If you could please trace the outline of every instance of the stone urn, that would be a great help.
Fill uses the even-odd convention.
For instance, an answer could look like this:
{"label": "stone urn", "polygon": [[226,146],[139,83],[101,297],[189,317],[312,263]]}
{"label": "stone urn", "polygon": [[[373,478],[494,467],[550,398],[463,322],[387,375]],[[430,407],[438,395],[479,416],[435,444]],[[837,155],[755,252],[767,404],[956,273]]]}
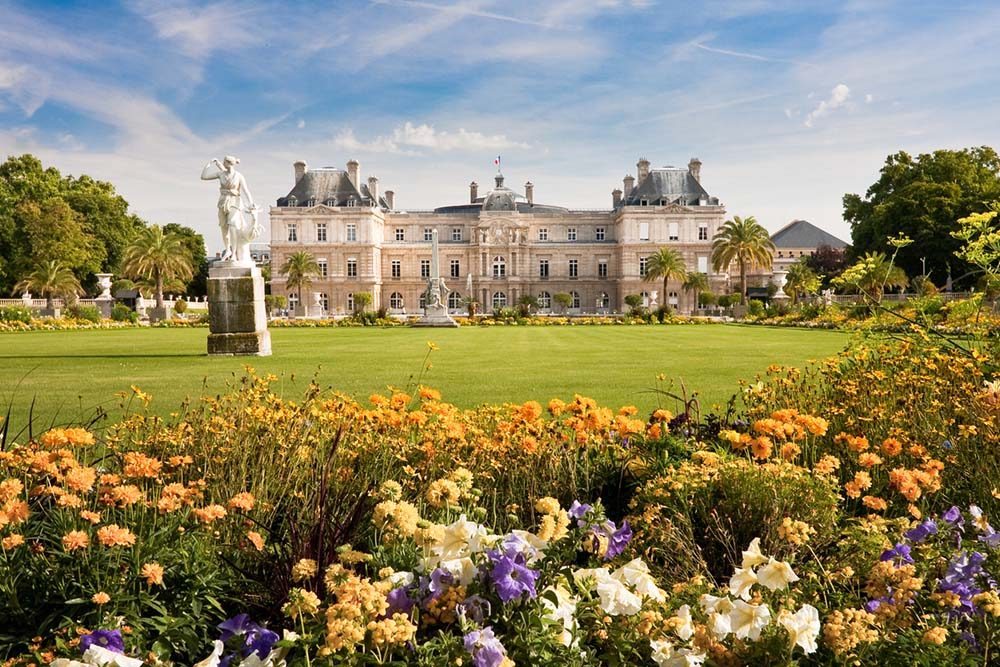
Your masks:
{"label": "stone urn", "polygon": [[33,297],[30,292],[25,291],[22,295],[21,298],[23,306],[27,308],[33,308]]}
{"label": "stone urn", "polygon": [[95,298],[100,299],[107,299],[109,300],[113,298],[110,291],[112,286],[112,280],[113,274],[109,273],[99,273],[94,275],[98,281],[98,286],[103,291]]}
{"label": "stone urn", "polygon": [[777,270],[772,273],[772,280],[777,286],[777,291],[772,299],[780,301],[791,298],[785,293],[783,289],[786,284],[787,272],[786,270]]}

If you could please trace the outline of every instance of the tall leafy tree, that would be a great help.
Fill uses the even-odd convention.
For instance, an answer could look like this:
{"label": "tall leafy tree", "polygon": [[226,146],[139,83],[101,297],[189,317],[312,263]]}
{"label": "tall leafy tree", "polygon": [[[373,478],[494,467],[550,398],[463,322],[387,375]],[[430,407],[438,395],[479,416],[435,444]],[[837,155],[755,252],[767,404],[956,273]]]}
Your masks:
{"label": "tall leafy tree", "polygon": [[710,291],[710,283],[708,275],[702,272],[692,272],[688,273],[682,285],[682,289],[687,293],[693,293],[695,297],[695,302],[698,303],[700,295],[704,292]]}
{"label": "tall leafy tree", "polygon": [[173,280],[185,281],[190,279],[193,273],[192,259],[183,238],[176,234],[165,233],[159,225],[153,225],[142,230],[126,249],[123,257],[122,266],[123,271],[127,276],[148,281],[153,286],[157,309],[164,308],[163,292],[166,286]]}
{"label": "tall leafy tree", "polygon": [[46,300],[46,308],[51,312],[54,308],[54,299],[59,297],[67,300],[71,300],[83,292],[81,286],[73,271],[56,260],[50,260],[39,265],[23,279],[15,285],[15,292],[32,292],[42,295]]}
{"label": "tall leafy tree", "polygon": [[838,276],[848,267],[845,250],[824,244],[817,247],[813,254],[802,258],[807,267],[821,277],[821,288],[825,289],[830,286],[830,281]]}
{"label": "tall leafy tree", "polygon": [[747,304],[747,275],[748,269],[755,267],[767,269],[771,267],[775,248],[766,229],[759,224],[752,215],[747,217],[734,216],[733,219],[725,221],[714,236],[712,246],[712,256],[713,269],[717,272],[727,271],[733,261],[738,262],[740,273],[740,284],[741,304]]}
{"label": "tall leafy tree", "polygon": [[821,287],[821,277],[814,271],[810,267],[806,261],[807,257],[803,257],[789,267],[783,291],[790,296],[794,305],[800,297],[810,294],[815,294]]}
{"label": "tall leafy tree", "polygon": [[647,258],[646,272],[643,278],[643,282],[663,281],[663,290],[660,303],[667,303],[667,289],[669,281],[684,282],[687,277],[686,264],[680,252],[675,249],[665,247],[660,249],[655,253]]}
{"label": "tall leafy tree", "polygon": [[959,150],[939,150],[914,157],[902,151],[887,157],[878,180],[869,187],[865,195],[848,194],[843,197],[844,218],[852,227],[852,259],[858,259],[870,253],[893,253],[889,239],[904,233],[914,242],[899,251],[895,262],[909,275],[921,274],[925,264],[927,273],[935,282],[942,283],[950,273],[965,287],[973,282],[968,262],[954,255],[962,243],[950,233],[959,231],[958,219],[988,210],[991,202],[1000,201],[1000,157],[993,148],[984,146]]}
{"label": "tall leafy tree", "polygon": [[308,288],[312,283],[313,278],[319,275],[319,266],[314,256],[306,251],[298,251],[289,255],[280,269],[280,273],[286,277],[286,285],[288,289],[293,289],[297,290],[299,306],[303,304],[302,295],[303,289]]}
{"label": "tall leafy tree", "polygon": [[20,255],[15,257],[12,265],[21,273],[29,267],[55,261],[75,272],[79,278],[101,270],[105,256],[104,247],[86,231],[81,215],[75,211],[60,197],[51,197],[39,203],[31,200],[21,201],[15,208],[13,216],[16,226],[15,241],[20,247]]}
{"label": "tall leafy tree", "polygon": [[[181,238],[191,257],[194,274],[191,280],[187,283],[186,287],[190,294],[201,296],[205,295],[207,291],[208,265],[206,245],[203,236],[189,227],[174,223],[169,223],[163,226],[164,234],[173,234]],[[264,281],[269,281],[270,277],[266,276]]]}
{"label": "tall leafy tree", "polygon": [[896,265],[883,253],[867,253],[842,273],[838,278],[833,281],[834,285],[846,291],[855,291],[864,294],[875,303],[879,303],[886,289],[901,288],[906,287],[908,280],[906,273],[901,267]]}

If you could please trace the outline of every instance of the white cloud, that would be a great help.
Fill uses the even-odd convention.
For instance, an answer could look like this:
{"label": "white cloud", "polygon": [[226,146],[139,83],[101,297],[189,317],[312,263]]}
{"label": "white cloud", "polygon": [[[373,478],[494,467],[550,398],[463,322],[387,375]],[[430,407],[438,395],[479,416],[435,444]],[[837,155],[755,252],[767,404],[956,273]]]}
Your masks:
{"label": "white cloud", "polygon": [[441,151],[491,151],[514,148],[530,148],[529,144],[512,140],[505,135],[489,135],[460,128],[457,132],[439,131],[429,124],[416,125],[408,121],[393,130],[392,134],[379,136],[369,142],[363,142],[356,137],[352,129],[344,129],[334,138],[334,146],[346,150],[386,153],[402,153],[415,154],[414,150]]}
{"label": "white cloud", "polygon": [[304,119],[300,119],[297,123],[297,128],[300,129],[304,129],[306,126],[306,122]]}
{"label": "white cloud", "polygon": [[176,42],[184,53],[200,60],[214,51],[233,51],[254,41],[253,24],[248,20],[253,12],[242,5],[228,2],[205,6],[198,4],[162,3],[155,0],[137,0],[133,5],[134,9],[153,25],[160,37]]}
{"label": "white cloud", "polygon": [[807,116],[804,122],[805,127],[812,127],[815,120],[843,106],[847,101],[850,95],[850,90],[848,86],[840,82],[831,90],[831,94],[829,98],[820,102],[818,106],[811,112]]}

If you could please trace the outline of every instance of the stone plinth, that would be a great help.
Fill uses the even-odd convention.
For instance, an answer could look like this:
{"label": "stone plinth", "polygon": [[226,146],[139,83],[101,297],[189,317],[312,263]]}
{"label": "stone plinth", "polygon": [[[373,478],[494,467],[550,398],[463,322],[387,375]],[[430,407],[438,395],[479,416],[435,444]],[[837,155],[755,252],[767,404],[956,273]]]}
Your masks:
{"label": "stone plinth", "polygon": [[446,307],[442,305],[437,307],[429,306],[425,309],[425,313],[418,321],[413,324],[414,327],[459,327],[458,323],[450,316]]}
{"label": "stone plinth", "polygon": [[113,298],[105,298],[102,296],[95,299],[95,304],[104,319],[109,319],[115,302]]}
{"label": "stone plinth", "polygon": [[255,266],[241,266],[228,262],[218,262],[210,271],[207,283],[210,330],[208,341],[208,354],[213,355],[241,355],[270,356],[271,348],[264,298],[264,281],[259,268]]}

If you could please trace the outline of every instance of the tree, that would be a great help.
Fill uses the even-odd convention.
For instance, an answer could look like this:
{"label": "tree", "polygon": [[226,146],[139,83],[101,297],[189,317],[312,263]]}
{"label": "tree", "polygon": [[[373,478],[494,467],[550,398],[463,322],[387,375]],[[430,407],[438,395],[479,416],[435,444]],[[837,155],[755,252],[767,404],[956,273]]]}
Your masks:
{"label": "tree", "polygon": [[279,272],[286,276],[286,288],[297,290],[299,305],[303,304],[302,295],[302,290],[311,286],[313,278],[319,275],[319,266],[314,256],[306,251],[298,251],[289,255]]}
{"label": "tree", "polygon": [[727,220],[714,236],[712,246],[712,256],[713,269],[717,272],[726,271],[734,260],[738,263],[740,272],[740,284],[741,304],[746,305],[747,283],[747,268],[759,267],[766,269],[771,267],[775,247],[767,231],[751,216],[744,218],[735,215],[732,220]]}
{"label": "tree", "polygon": [[804,296],[810,294],[815,294],[819,289],[821,285],[821,277],[809,267],[805,257],[803,257],[789,267],[784,288],[785,293],[791,297],[793,304],[797,302],[800,296]]}
{"label": "tree", "polygon": [[16,284],[14,292],[35,292],[46,298],[46,311],[54,312],[54,298],[59,297],[69,300],[82,293],[81,285],[72,271],[57,260],[51,260],[40,265],[25,278]]}
{"label": "tree", "polygon": [[646,272],[643,278],[644,283],[662,279],[663,283],[663,290],[660,303],[667,303],[667,290],[668,282],[672,280],[683,282],[687,276],[686,264],[680,252],[672,248],[661,248],[655,253],[647,258]]}
{"label": "tree", "polygon": [[833,281],[834,285],[849,291],[855,290],[865,295],[875,303],[879,303],[886,288],[904,288],[908,283],[907,275],[902,268],[893,264],[884,253],[868,253],[854,264],[844,271],[842,275]]}
{"label": "tree", "polygon": [[562,308],[563,312],[564,312],[571,306],[573,299],[571,294],[563,292],[560,292],[553,295],[552,298],[555,303]]}
{"label": "tree", "polygon": [[702,272],[693,272],[688,273],[681,287],[685,293],[694,293],[696,296],[696,303],[700,306],[704,305],[701,300],[700,295],[706,292],[710,289],[710,282],[707,274]]}
{"label": "tree", "polygon": [[30,266],[36,266],[57,260],[60,265],[75,272],[79,279],[101,270],[105,256],[104,247],[86,232],[82,220],[82,216],[76,212],[61,198],[55,197],[40,202],[23,201],[16,206],[13,216],[16,226],[15,241],[20,247],[20,255],[14,258],[13,265],[16,270],[23,271]]}
{"label": "tree", "polygon": [[903,151],[887,157],[877,181],[869,187],[865,195],[847,194],[843,198],[844,218],[852,227],[852,260],[874,253],[890,253],[894,251],[888,240],[902,234],[913,239],[913,243],[899,252],[895,262],[909,275],[927,274],[940,283],[949,273],[957,277],[955,282],[966,287],[975,281],[969,274],[971,267],[966,260],[955,256],[962,242],[951,234],[959,230],[958,219],[988,210],[991,202],[1000,200],[1000,157],[993,148],[985,146],[960,150],[940,150],[914,157]]}
{"label": "tree", "polygon": [[626,305],[629,306],[631,315],[635,315],[640,312],[643,305],[643,298],[641,294],[630,294],[625,296],[624,300]]}
{"label": "tree", "polygon": [[372,294],[368,292],[355,292],[353,294],[355,314],[359,315],[364,312],[366,308],[372,301]]}
{"label": "tree", "polygon": [[527,294],[523,294],[518,300],[517,304],[520,316],[522,317],[527,317],[534,311],[538,309],[539,303],[537,297]]}
{"label": "tree", "polygon": [[828,288],[831,281],[842,273],[846,268],[848,264],[844,250],[824,244],[817,247],[812,255],[801,258],[809,269],[821,277],[821,288]]}
{"label": "tree", "polygon": [[[207,284],[209,265],[207,259],[207,253],[203,235],[188,227],[175,223],[169,223],[163,226],[164,234],[174,234],[182,240],[192,259],[192,264],[194,271],[193,277],[185,286],[185,291],[193,295],[204,296],[207,292]],[[265,277],[265,282],[270,278]]]}
{"label": "tree", "polygon": [[126,276],[149,281],[154,290],[157,310],[164,309],[163,293],[166,285],[171,281],[185,281],[191,279],[193,272],[192,260],[184,240],[180,235],[166,233],[158,224],[143,229],[127,247],[123,256],[122,269]]}

